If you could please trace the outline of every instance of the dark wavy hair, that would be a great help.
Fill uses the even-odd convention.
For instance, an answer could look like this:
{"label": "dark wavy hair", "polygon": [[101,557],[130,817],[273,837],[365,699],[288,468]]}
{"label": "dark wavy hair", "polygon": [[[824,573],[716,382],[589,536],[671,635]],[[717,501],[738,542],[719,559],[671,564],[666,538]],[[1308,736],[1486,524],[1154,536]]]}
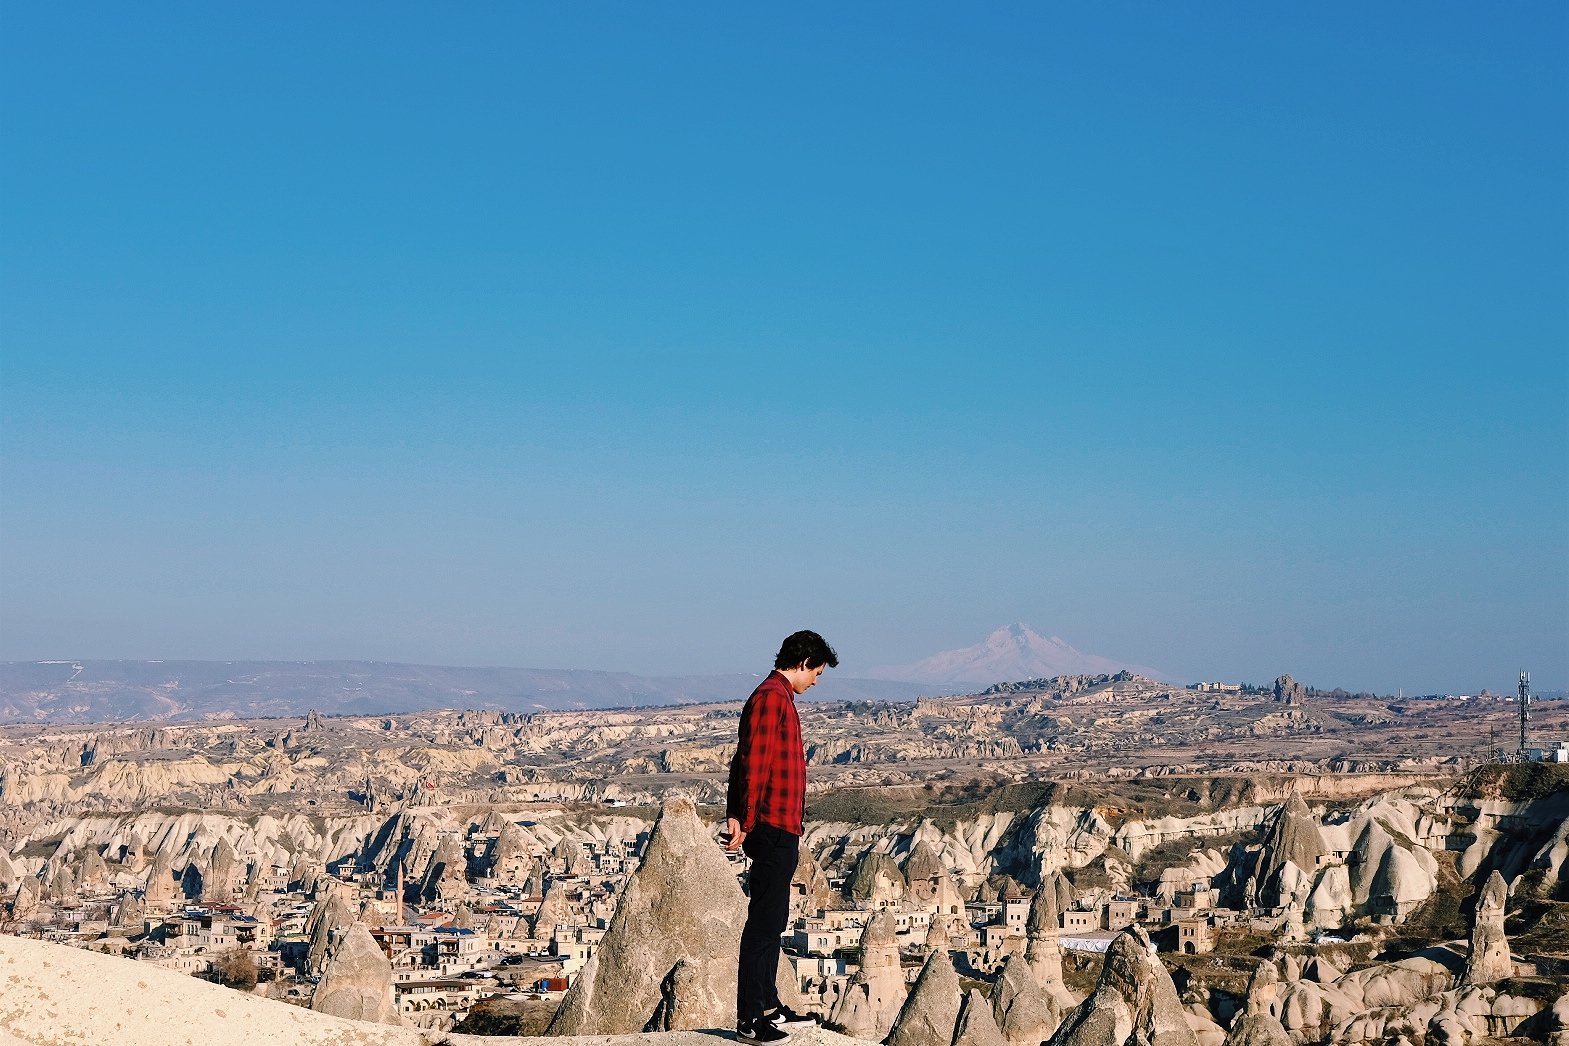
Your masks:
{"label": "dark wavy hair", "polygon": [[793,668],[805,664],[807,668],[815,668],[822,664],[831,667],[838,667],[838,658],[832,647],[817,632],[803,630],[793,633],[784,640],[776,657],[774,668],[779,669]]}

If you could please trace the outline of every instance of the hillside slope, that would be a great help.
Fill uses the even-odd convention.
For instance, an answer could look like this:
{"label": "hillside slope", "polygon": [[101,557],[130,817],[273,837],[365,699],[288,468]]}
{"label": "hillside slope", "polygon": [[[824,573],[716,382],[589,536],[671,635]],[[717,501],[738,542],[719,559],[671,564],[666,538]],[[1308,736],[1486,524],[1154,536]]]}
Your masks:
{"label": "hillside slope", "polygon": [[[29,939],[0,935],[0,1046],[344,1046],[495,1046],[497,1038],[400,1028],[346,1020],[240,992],[145,963]],[[729,1033],[679,1032],[637,1035],[533,1038],[534,1046],[710,1046],[732,1041]],[[794,1046],[868,1046],[860,1041],[815,1028],[795,1033]]]}
{"label": "hillside slope", "polygon": [[253,996],[144,963],[29,939],[0,935],[0,1030],[33,1046],[251,1046],[263,1041],[272,1046],[421,1046],[428,1041],[418,1031],[356,1022],[319,1014],[293,1005]]}

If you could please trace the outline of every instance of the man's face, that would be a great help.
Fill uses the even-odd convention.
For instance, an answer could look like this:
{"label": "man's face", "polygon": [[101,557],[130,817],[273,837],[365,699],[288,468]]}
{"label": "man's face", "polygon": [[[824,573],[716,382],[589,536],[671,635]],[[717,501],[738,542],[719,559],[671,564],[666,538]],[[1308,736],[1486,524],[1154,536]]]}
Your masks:
{"label": "man's face", "polygon": [[808,668],[804,661],[801,666],[787,670],[783,673],[791,684],[793,691],[797,694],[801,694],[817,683],[826,668],[826,664]]}

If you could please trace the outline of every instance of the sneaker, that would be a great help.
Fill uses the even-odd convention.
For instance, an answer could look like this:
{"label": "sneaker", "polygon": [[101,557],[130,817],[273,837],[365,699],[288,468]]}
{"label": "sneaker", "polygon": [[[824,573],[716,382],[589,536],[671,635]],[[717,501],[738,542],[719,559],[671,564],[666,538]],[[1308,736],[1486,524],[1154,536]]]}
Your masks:
{"label": "sneaker", "polygon": [[820,1024],[818,1016],[798,1013],[787,1006],[781,1005],[763,1018],[775,1027],[781,1029]]}
{"label": "sneaker", "polygon": [[791,1039],[791,1035],[771,1022],[766,1018],[742,1023],[737,1030],[736,1037],[739,1042],[761,1046],[776,1046]]}

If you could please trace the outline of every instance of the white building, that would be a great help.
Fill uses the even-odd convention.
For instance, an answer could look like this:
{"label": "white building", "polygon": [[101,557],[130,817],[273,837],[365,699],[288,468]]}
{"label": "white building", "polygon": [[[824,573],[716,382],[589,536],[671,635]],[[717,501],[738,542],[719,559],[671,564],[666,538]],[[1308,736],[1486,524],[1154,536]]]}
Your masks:
{"label": "white building", "polygon": [[1537,762],[1569,763],[1569,741],[1562,740],[1545,747],[1535,747],[1526,749],[1526,757],[1528,761]]}

